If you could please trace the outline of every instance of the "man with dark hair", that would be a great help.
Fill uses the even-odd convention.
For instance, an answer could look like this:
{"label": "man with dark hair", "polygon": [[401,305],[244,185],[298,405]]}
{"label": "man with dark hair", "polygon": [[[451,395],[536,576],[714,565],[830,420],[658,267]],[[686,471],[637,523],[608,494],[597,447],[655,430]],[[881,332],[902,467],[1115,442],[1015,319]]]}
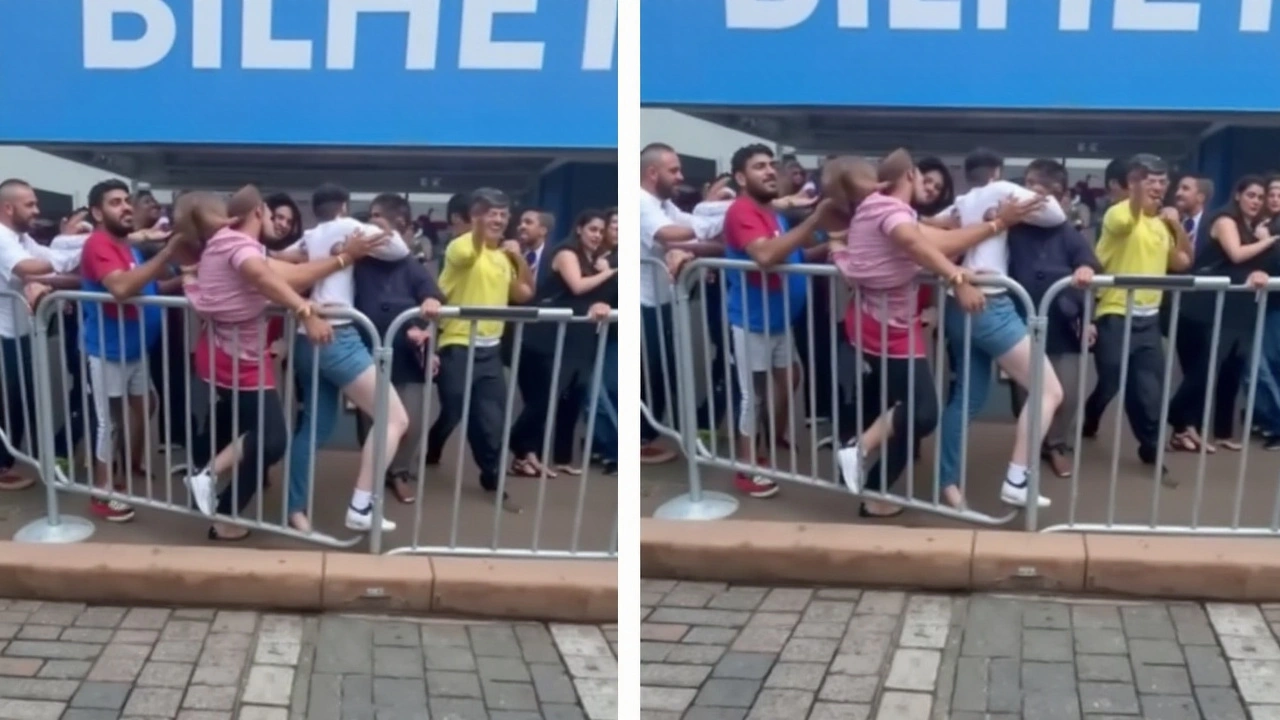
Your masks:
{"label": "man with dark hair", "polygon": [[1204,211],[1212,200],[1214,192],[1213,180],[1189,175],[1181,179],[1175,191],[1174,204],[1181,217],[1181,224],[1191,243],[1192,249],[1196,248],[1202,224]]}
{"label": "man with dark hair", "polygon": [[[129,187],[120,180],[104,180],[89,191],[88,203],[95,228],[83,246],[81,269],[83,291],[108,294],[117,302],[82,302],[82,346],[87,357],[93,398],[98,422],[94,452],[94,486],[102,491],[132,491],[131,477],[147,477],[144,439],[149,418],[148,398],[152,389],[144,358],[159,337],[163,310],[155,305],[124,305],[123,300],[160,294],[159,280],[168,272],[177,248],[171,243],[161,244],[153,256],[146,260],[136,243],[167,240],[167,231],[135,231]],[[118,499],[94,497],[90,500],[92,513],[109,522],[127,522],[135,516],[132,508]],[[121,467],[123,478],[113,481],[112,470],[116,458],[117,428],[124,424],[128,442]]]}
{"label": "man with dark hair", "polygon": [[[963,426],[974,418],[986,402],[995,365],[1024,389],[1029,390],[1035,360],[1025,319],[1019,313],[1016,302],[1003,287],[989,285],[981,288],[987,297],[986,308],[972,316],[971,326],[967,328],[962,308],[949,296],[946,301],[944,326],[948,352],[958,370],[942,415],[939,437],[940,473],[948,503],[954,506],[963,501],[957,486],[964,469],[960,466]],[[1004,160],[992,150],[978,149],[965,158],[964,172],[972,188],[957,198],[950,213],[961,228],[992,221],[1000,204],[1008,201],[1037,202],[1037,193],[1003,179]],[[999,493],[1002,502],[1019,507],[1031,502],[1047,508],[1048,497],[1029,497],[1028,463],[1036,460],[1043,437],[1030,437],[1030,418],[1020,417],[1015,434],[1014,451]],[[960,266],[978,276],[1009,276],[1008,232],[1001,231],[978,243],[966,252]],[[1062,391],[1051,366],[1044,362],[1041,408],[1041,434],[1049,428],[1049,420],[1062,401]],[[1046,228],[1056,228],[1069,220],[1056,198],[1046,198],[1022,222]]]}
{"label": "man with dark hair", "polygon": [[[391,381],[407,412],[409,428],[395,455],[388,458],[386,483],[398,501],[408,504],[415,501],[415,467],[421,467],[422,449],[419,440],[423,423],[424,396],[438,368],[438,356],[428,356],[431,325],[425,318],[407,323],[391,342]],[[369,257],[354,267],[355,308],[371,320],[384,340],[393,321],[406,311],[421,307],[430,315],[438,314],[443,298],[432,272],[413,256],[389,261]],[[403,195],[387,193],[376,196],[370,207],[370,222],[383,223],[404,237],[413,231],[410,203]],[[358,438],[363,445],[372,424],[363,414],[357,418]]]}
{"label": "man with dark hair", "polygon": [[[31,185],[17,178],[0,181],[0,286],[10,294],[0,298],[0,381],[3,385],[1,418],[8,442],[0,441],[0,490],[22,490],[34,484],[35,478],[17,475],[14,471],[16,460],[8,447],[20,448],[28,430],[36,432],[35,391],[31,343],[32,328],[30,310],[44,294],[55,288],[77,288],[79,279],[71,274],[79,264],[79,251],[59,252],[38,244],[29,235],[40,214],[37,197]],[[59,456],[68,454],[68,437],[60,431],[54,445]],[[72,433],[78,425],[70,422]]]}
{"label": "man with dark hair", "polygon": [[[327,442],[334,429],[341,396],[351,401],[362,414],[373,415],[377,373],[371,353],[362,338],[359,328],[339,315],[330,319],[334,329],[332,342],[315,346],[307,336],[299,333],[294,342],[294,361],[305,388],[316,387],[316,396],[306,398],[291,448],[286,508],[291,527],[308,533],[313,525],[308,513],[312,472],[315,466],[315,449]],[[393,262],[411,255],[400,233],[386,227],[362,223],[349,216],[349,192],[336,184],[323,184],[313,193],[312,206],[319,223],[304,234],[299,242],[279,256],[296,261],[315,261],[341,255],[345,242],[356,237],[383,237],[387,241],[372,252],[370,257]],[[345,527],[355,531],[369,531],[373,522],[373,437],[362,445],[361,466],[345,516]],[[354,272],[348,267],[317,282],[311,292],[313,306],[353,310],[355,299]],[[397,394],[391,393],[386,416],[385,457],[394,457],[408,425],[407,413]],[[384,518],[381,524],[383,531],[395,530],[395,524]],[[303,313],[315,311],[309,304]]]}
{"label": "man with dark hair", "polygon": [[[472,356],[469,415],[466,429],[467,441],[480,472],[479,481],[485,492],[497,493],[503,440],[507,429],[505,413],[506,380],[500,347],[505,325],[501,320],[448,319],[440,322],[438,339],[440,412],[428,435],[427,464],[439,464],[442,448],[462,418],[467,387],[468,359]],[[511,202],[504,192],[491,188],[481,188],[472,193],[470,205],[471,229],[448,243],[439,285],[450,306],[497,307],[528,303],[534,298],[534,281],[518,242],[503,239],[509,220]],[[500,500],[508,510],[519,511],[505,495]],[[430,315],[430,309],[424,306],[424,315]]]}
{"label": "man with dark hair", "polygon": [[524,258],[534,276],[536,284],[540,285],[547,269],[541,261],[544,256],[548,240],[555,231],[555,218],[552,213],[533,208],[522,211],[517,230],[517,236],[524,253]]}
{"label": "man with dark hair", "polygon": [[[1071,472],[1070,439],[1074,430],[1082,340],[1091,345],[1097,336],[1091,318],[1084,317],[1085,289],[1100,266],[1090,244],[1071,222],[1051,227],[1022,224],[1008,230],[1009,277],[1027,290],[1035,307],[1039,307],[1049,288],[1064,277],[1073,276],[1077,286],[1061,291],[1048,311],[1044,336],[1047,356],[1062,388],[1063,399],[1046,431],[1041,453],[1058,477],[1069,477]],[[1039,158],[1030,164],[1025,173],[1023,185],[1029,190],[1065,203],[1067,196],[1067,170],[1059,161]],[[1015,384],[1013,395],[1015,415],[1020,414],[1028,394]]]}
{"label": "man with dark hair", "polygon": [[[800,275],[727,272],[725,293],[727,314],[742,400],[738,425],[739,458],[754,459],[776,447],[784,447],[792,436],[789,380],[800,380],[792,323],[805,312],[806,278]],[[743,191],[727,210],[724,221],[725,256],[730,259],[750,260],[765,269],[826,258],[826,245],[810,247],[825,218],[822,213],[811,213],[807,218],[784,233],[772,202],[778,199],[779,183],[772,150],[762,144],[751,144],[735,151],[731,163],[734,180]],[[779,487],[769,478],[740,471],[734,479],[738,490],[757,499],[776,495]],[[775,416],[762,417],[771,406]],[[761,432],[766,439],[758,446]],[[770,394],[774,402],[765,402]]]}
{"label": "man with dark hair", "polygon": [[[1154,464],[1163,433],[1160,411],[1164,365],[1164,350],[1159,318],[1162,291],[1150,289],[1132,291],[1132,309],[1129,304],[1129,289],[1109,288],[1099,291],[1095,315],[1097,334],[1095,361],[1099,378],[1085,405],[1084,436],[1095,437],[1103,413],[1119,389],[1122,366],[1128,364],[1125,411],[1138,445],[1139,458],[1146,464]],[[1127,161],[1124,182],[1128,197],[1112,205],[1105,213],[1095,251],[1104,273],[1111,275],[1161,275],[1189,270],[1192,265],[1193,251],[1176,208],[1162,208],[1168,188],[1168,169],[1161,157],[1142,153]],[[1122,357],[1126,322],[1130,324],[1129,357]],[[1109,187],[1113,170],[1108,167]]]}

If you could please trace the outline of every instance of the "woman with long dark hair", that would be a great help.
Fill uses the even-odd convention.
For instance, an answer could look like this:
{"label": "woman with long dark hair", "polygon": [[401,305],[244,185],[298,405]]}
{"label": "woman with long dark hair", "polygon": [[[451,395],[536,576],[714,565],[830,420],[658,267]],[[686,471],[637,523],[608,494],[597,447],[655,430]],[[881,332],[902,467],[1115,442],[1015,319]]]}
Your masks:
{"label": "woman with long dark hair", "polygon": [[[1187,293],[1182,302],[1177,341],[1184,351],[1183,379],[1169,406],[1169,422],[1174,432],[1169,444],[1172,450],[1215,450],[1200,434],[1211,428],[1201,428],[1211,371],[1217,369],[1211,436],[1226,449],[1239,450],[1242,444],[1235,440],[1234,421],[1236,402],[1251,354],[1258,299],[1253,293],[1229,292],[1224,296],[1217,344],[1208,353],[1204,350],[1213,336],[1218,293]],[[1229,277],[1233,284],[1244,283],[1259,289],[1264,288],[1269,275],[1277,272],[1276,236],[1255,234],[1263,215],[1267,183],[1259,176],[1245,176],[1236,183],[1229,205],[1216,214],[1210,223],[1202,223],[1192,275]]]}
{"label": "woman with long dark hair", "polygon": [[921,177],[921,194],[914,206],[919,217],[925,220],[934,218],[953,205],[955,201],[955,185],[949,168],[940,158],[929,156],[917,160],[916,167]]}
{"label": "woman with long dark hair", "polygon": [[300,209],[296,202],[287,193],[276,193],[267,198],[266,204],[270,214],[270,221],[273,226],[274,239],[269,241],[268,249],[277,250],[286,248],[296,243],[301,237],[303,232],[302,225],[303,221]]}
{"label": "woman with long dark hair", "polygon": [[[552,379],[558,324],[540,323],[526,327],[519,371],[524,408],[511,430],[510,446],[514,461],[513,474],[536,477],[544,471],[539,459],[546,425],[554,402],[556,408],[553,455],[556,469],[572,474],[581,472],[573,466],[573,438],[582,405],[582,389],[589,386],[594,366],[597,338],[595,324],[571,323],[565,327],[559,376]],[[558,246],[534,303],[536,307],[573,309],[574,314],[604,319],[617,303],[616,261],[601,250],[608,217],[600,210],[586,210],[577,217],[571,237]],[[594,450],[609,461],[616,461],[616,447],[598,447]],[[553,383],[557,394],[551,395]],[[604,419],[597,416],[597,425]]]}

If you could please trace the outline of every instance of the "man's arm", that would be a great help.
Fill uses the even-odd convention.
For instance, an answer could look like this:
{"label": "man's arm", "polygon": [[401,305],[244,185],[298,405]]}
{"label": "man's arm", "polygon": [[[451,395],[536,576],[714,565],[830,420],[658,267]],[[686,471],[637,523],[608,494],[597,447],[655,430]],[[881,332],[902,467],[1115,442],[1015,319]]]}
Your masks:
{"label": "man's arm", "polygon": [[641,236],[652,236],[655,242],[669,249],[690,249],[682,245],[699,241],[706,241],[720,234],[724,226],[724,215],[702,216],[675,211],[670,214],[661,204],[651,200],[641,200]]}
{"label": "man's arm", "polygon": [[1168,270],[1175,272],[1185,272],[1191,269],[1194,259],[1194,252],[1191,240],[1177,217],[1175,209],[1172,217],[1165,216],[1161,218],[1173,237],[1173,242],[1170,248],[1168,259]]}
{"label": "man's arm", "polygon": [[108,271],[101,279],[101,283],[116,300],[121,301],[138,296],[148,284],[158,279],[167,270],[174,251],[173,245],[165,244],[156,254],[142,264],[129,269],[116,269]]}
{"label": "man's arm", "polygon": [[511,241],[507,241],[503,244],[502,248],[512,265],[514,271],[509,288],[509,301],[516,304],[525,304],[533,300],[535,296],[536,283],[532,272],[519,249],[518,245]]}
{"label": "man's arm", "polygon": [[820,228],[823,212],[815,211],[802,221],[780,236],[772,236],[773,229],[761,221],[755,213],[748,212],[746,206],[738,205],[726,216],[725,229],[727,243],[746,252],[756,264],[763,268],[774,267],[782,263],[793,253],[811,240],[816,231]]}
{"label": "man's arm", "polygon": [[[1066,213],[1056,199],[1052,197],[1044,197],[1045,202],[1035,210],[1027,214],[1023,221],[1028,224],[1040,227],[1056,227],[1066,222],[1068,218]],[[1016,201],[1025,202],[1037,199],[1038,194],[1025,187],[1009,182],[1003,182],[1000,187],[1009,191]]]}
{"label": "man's arm", "polygon": [[374,258],[386,261],[395,261],[407,258],[410,254],[409,248],[400,233],[389,229],[385,229],[369,223],[364,223],[359,228],[366,237],[386,236],[386,242],[373,249],[369,254]]}

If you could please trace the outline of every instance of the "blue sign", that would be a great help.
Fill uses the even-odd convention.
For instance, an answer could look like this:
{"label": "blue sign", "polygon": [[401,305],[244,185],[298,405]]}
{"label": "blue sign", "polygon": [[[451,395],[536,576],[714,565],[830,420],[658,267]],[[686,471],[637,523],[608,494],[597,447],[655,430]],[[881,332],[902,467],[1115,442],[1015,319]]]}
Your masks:
{"label": "blue sign", "polygon": [[614,148],[617,144],[616,0],[259,0],[33,0],[7,4],[0,26],[0,95],[7,105],[0,117],[0,140],[21,143],[167,143],[556,148]]}
{"label": "blue sign", "polygon": [[1277,112],[1280,103],[1280,17],[1271,0],[644,0],[641,7],[641,96],[645,105],[864,106],[870,107]]}

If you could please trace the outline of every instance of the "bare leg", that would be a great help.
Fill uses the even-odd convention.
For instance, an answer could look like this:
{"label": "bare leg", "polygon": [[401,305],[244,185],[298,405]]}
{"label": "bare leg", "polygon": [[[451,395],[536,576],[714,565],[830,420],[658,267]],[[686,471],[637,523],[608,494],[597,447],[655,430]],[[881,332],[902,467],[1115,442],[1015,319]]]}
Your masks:
{"label": "bare leg", "polygon": [[[1038,462],[1039,449],[1063,400],[1063,391],[1057,375],[1048,359],[1044,357],[1043,361],[1039,433],[1037,437],[1029,438],[1030,403],[1025,404],[1019,415],[1016,427],[1014,446],[1010,462],[1010,472],[1015,473],[1020,469],[1024,472],[1034,463]],[[997,364],[1021,387],[1029,392],[1031,387],[1032,363],[1031,343],[1029,337],[1024,337],[1013,348],[997,359]]]}
{"label": "bare leg", "polygon": [[[384,448],[386,461],[390,464],[409,425],[407,413],[397,393],[392,390],[389,395],[386,419],[387,429]],[[376,369],[371,365],[353,381],[341,390],[343,395],[352,401],[360,411],[369,417],[373,417],[376,385]],[[374,487],[373,444],[376,439],[371,432],[362,447],[360,467],[355,486],[358,491],[372,492]]]}

